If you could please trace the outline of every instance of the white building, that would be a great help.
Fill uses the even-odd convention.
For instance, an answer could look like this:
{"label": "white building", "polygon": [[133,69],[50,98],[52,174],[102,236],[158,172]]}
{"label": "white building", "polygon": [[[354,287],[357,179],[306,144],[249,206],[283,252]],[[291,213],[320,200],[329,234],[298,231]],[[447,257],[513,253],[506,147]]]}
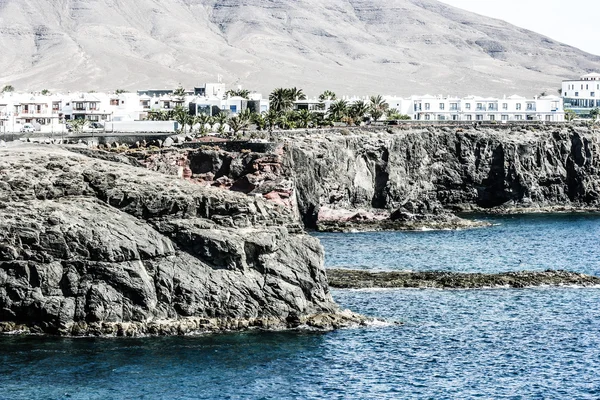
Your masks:
{"label": "white building", "polygon": [[[561,97],[555,96],[535,97],[531,99],[515,95],[501,99],[472,96],[462,98],[425,95],[426,96],[411,96],[413,106],[411,111],[405,113],[411,115],[414,120],[435,121],[497,121],[501,122],[520,121],[531,121],[564,122],[564,112]],[[407,110],[403,107],[403,111]]]}
{"label": "white building", "polygon": [[561,92],[565,109],[572,110],[581,116],[585,116],[589,115],[590,111],[596,108],[600,108],[600,73],[589,73],[591,74],[584,75],[578,80],[566,80],[562,82],[562,87]]}
{"label": "white building", "polygon": [[205,113],[213,116],[222,112],[228,114],[236,114],[248,109],[254,112],[263,112],[268,111],[269,102],[258,93],[251,93],[248,99],[237,97],[226,97],[225,84],[207,84],[203,87],[188,92],[183,96],[178,96],[167,90],[147,90],[136,93],[73,93],[46,95],[26,93],[0,93],[0,132],[19,132],[26,124],[31,125],[39,132],[64,132],[69,121],[80,119],[86,119],[92,122],[97,122],[101,125],[108,121],[125,122],[147,120],[152,112],[169,111],[181,106],[193,114]]}

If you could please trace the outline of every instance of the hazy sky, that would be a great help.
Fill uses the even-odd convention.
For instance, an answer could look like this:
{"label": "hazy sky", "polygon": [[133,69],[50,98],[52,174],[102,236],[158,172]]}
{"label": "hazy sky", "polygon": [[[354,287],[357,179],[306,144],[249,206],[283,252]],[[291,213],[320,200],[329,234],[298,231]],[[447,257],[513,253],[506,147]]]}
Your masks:
{"label": "hazy sky", "polygon": [[537,32],[556,40],[579,48],[592,54],[600,55],[600,0],[580,0],[576,1],[554,0],[439,0],[445,3],[480,14],[504,20],[515,25]]}

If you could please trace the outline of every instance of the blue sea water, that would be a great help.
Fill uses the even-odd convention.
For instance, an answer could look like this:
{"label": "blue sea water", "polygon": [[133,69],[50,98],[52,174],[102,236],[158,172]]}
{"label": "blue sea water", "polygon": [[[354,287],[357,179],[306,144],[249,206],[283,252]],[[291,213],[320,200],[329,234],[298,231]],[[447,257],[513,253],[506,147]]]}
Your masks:
{"label": "blue sea water", "polygon": [[[0,399],[376,399],[600,399],[600,288],[549,288],[477,290],[334,290],[334,296],[341,305],[362,313],[402,321],[404,325],[376,326],[325,333],[303,332],[259,333],[163,338],[111,339],[69,339],[15,336],[0,338]],[[495,218],[493,228],[454,232],[318,234],[327,251],[326,266],[378,269],[450,270],[491,272],[524,269],[564,268],[598,275],[600,271],[598,247],[600,217],[582,215]]]}

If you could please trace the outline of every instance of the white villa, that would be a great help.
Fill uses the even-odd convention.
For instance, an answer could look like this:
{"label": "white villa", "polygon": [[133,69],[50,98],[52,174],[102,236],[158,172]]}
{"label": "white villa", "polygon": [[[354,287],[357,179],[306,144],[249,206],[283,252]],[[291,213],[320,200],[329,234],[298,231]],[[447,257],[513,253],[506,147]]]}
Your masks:
{"label": "white villa", "polygon": [[579,115],[588,115],[591,110],[596,108],[600,108],[600,73],[592,73],[581,76],[579,80],[566,80],[562,82],[562,90],[561,92],[565,108],[572,110]]}
{"label": "white villa", "polygon": [[148,119],[149,114],[153,112],[171,110],[181,105],[193,114],[206,113],[211,116],[223,111],[228,114],[236,114],[248,108],[256,112],[268,111],[268,99],[264,99],[260,93],[250,93],[249,100],[239,97],[226,97],[226,84],[217,83],[205,85],[180,97],[174,95],[172,90],[147,90],[136,93],[75,93],[44,95],[37,93],[0,93],[0,132],[18,132],[27,124],[33,125],[36,130],[47,133],[64,131],[67,123],[72,120],[81,119],[102,123],[111,121],[120,122],[142,121]]}

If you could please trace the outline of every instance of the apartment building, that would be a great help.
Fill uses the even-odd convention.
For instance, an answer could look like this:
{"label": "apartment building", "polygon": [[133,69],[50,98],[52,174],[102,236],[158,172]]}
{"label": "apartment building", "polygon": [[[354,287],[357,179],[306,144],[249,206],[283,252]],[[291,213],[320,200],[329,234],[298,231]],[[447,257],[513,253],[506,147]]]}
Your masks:
{"label": "apartment building", "polygon": [[501,99],[473,96],[469,96],[464,98],[435,96],[425,95],[427,96],[414,96],[410,97],[413,107],[407,114],[412,116],[413,120],[430,121],[496,121],[500,122],[531,121],[560,122],[564,121],[564,112],[561,97],[555,96],[535,97],[531,99],[515,95]]}
{"label": "apartment building", "polygon": [[584,117],[589,115],[591,110],[596,108],[600,108],[600,73],[592,73],[581,76],[579,80],[566,80],[562,82],[562,86],[561,93],[564,104],[564,108],[573,111],[580,116]]}

